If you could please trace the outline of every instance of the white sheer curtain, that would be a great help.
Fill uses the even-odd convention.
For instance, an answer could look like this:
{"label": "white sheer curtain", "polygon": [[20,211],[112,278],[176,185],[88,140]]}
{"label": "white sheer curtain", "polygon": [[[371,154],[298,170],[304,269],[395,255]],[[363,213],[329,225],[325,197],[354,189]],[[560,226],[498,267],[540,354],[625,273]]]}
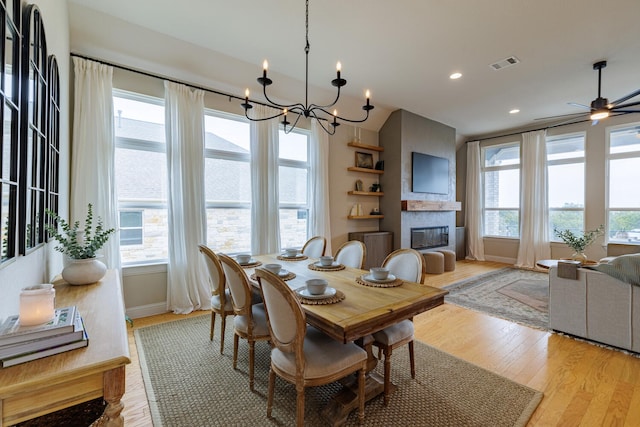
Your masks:
{"label": "white sheer curtain", "polygon": [[484,261],[483,224],[483,180],[481,164],[479,140],[467,143],[467,168],[466,191],[465,226],[467,233],[467,259]]}
{"label": "white sheer curtain", "polygon": [[193,90],[185,86],[165,81],[165,124],[167,155],[168,192],[168,235],[169,255],[167,308],[176,313],[188,313],[200,309],[209,309],[211,292],[197,246],[206,241],[206,219],[204,185],[204,92],[200,90]]}
{"label": "white sheer curtain", "polygon": [[[252,205],[251,203],[252,237],[251,245],[253,254],[259,254],[274,253],[280,251],[279,226],[279,199],[278,176],[278,123],[277,119],[263,121],[251,122],[250,126]],[[256,117],[266,117],[272,112],[268,107],[257,105]]]}
{"label": "white sheer curtain", "polygon": [[522,134],[523,141],[522,151],[521,185],[520,208],[520,241],[518,254],[516,262],[516,267],[534,268],[537,260],[550,258],[550,248],[548,222],[548,211],[546,150],[545,131],[536,131]]}
{"label": "white sheer curtain", "polygon": [[[92,203],[94,219],[101,218],[105,227],[118,229],[118,217],[114,162],[115,156],[114,123],[112,84],[113,67],[80,58],[74,57],[75,88],[71,177],[70,222],[80,221],[82,227],[86,218],[88,204]],[[103,255],[102,261],[110,268],[120,268],[119,244],[119,232],[115,232],[99,252]]]}
{"label": "white sheer curtain", "polygon": [[326,238],[327,244],[325,253],[332,253],[331,246],[330,212],[329,199],[329,142],[328,135],[317,122],[316,120],[312,120],[311,129],[310,152],[310,173],[311,187],[309,196],[311,204],[309,218],[311,236],[322,236]]}

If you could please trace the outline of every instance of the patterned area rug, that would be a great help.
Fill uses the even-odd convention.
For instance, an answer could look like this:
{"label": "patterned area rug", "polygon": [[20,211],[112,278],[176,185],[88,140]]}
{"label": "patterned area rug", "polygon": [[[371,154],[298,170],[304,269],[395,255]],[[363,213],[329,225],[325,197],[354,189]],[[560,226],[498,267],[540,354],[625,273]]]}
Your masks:
{"label": "patterned area rug", "polygon": [[449,285],[444,288],[451,293],[445,297],[445,302],[471,309],[540,329],[548,330],[548,303],[549,297],[547,273],[511,268],[504,268]]}
{"label": "patterned area rug", "polygon": [[[232,328],[227,324],[226,345],[224,356],[219,354],[218,328],[213,342],[208,341],[210,316],[205,315],[139,329],[135,333],[145,385],[155,427],[184,426],[278,426],[295,424],[295,387],[277,377],[272,418],[266,418],[266,399],[270,349],[266,342],[256,342],[255,393],[248,389],[248,346],[243,339],[240,344],[237,370],[232,369]],[[365,426],[492,426],[524,426],[542,398],[542,393],[512,381],[421,343],[415,342],[416,380],[410,378],[407,345],[393,352],[393,381],[399,387],[391,397],[389,406],[384,407],[382,395],[365,404]],[[341,387],[338,382],[327,386],[307,388],[305,398],[305,426],[321,426],[327,424],[321,417],[321,409]],[[356,411],[349,415],[346,426],[358,426]],[[380,363],[376,369],[381,373],[383,367]]]}

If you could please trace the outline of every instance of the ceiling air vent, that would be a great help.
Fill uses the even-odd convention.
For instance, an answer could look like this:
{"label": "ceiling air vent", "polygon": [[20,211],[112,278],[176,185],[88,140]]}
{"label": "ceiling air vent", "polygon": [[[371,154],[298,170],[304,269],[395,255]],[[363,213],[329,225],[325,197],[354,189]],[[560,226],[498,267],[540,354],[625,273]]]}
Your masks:
{"label": "ceiling air vent", "polygon": [[498,61],[492,64],[490,64],[490,67],[495,70],[499,70],[505,68],[518,64],[520,62],[519,59],[514,56],[511,56],[504,59]]}

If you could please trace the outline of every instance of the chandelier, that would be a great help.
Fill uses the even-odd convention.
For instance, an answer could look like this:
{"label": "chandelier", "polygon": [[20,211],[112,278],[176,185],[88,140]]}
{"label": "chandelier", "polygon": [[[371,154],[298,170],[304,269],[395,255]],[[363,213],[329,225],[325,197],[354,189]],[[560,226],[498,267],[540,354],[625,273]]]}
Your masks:
{"label": "chandelier", "polygon": [[[279,113],[269,117],[259,118],[253,118],[249,116],[249,110],[253,108],[249,100],[249,89],[246,89],[244,103],[241,104],[245,111],[245,116],[252,121],[261,121],[273,119],[279,117],[283,117],[282,123],[285,133],[288,133],[295,128],[301,116],[308,118],[315,118],[320,125],[327,133],[331,135],[335,134],[336,127],[340,125],[340,121],[355,123],[362,123],[368,119],[370,110],[374,108],[370,103],[370,93],[367,89],[365,96],[367,102],[362,107],[366,114],[364,118],[359,120],[348,119],[339,115],[337,110],[327,111],[338,102],[341,87],[345,86],[347,82],[341,75],[341,63],[337,62],[337,77],[331,81],[332,86],[337,87],[337,93],[335,99],[332,103],[325,105],[309,104],[308,99],[309,83],[308,79],[309,75],[309,53],[310,49],[309,40],[309,1],[306,0],[306,44],[304,49],[306,62],[305,99],[304,103],[297,103],[286,105],[272,101],[267,94],[267,86],[271,85],[274,81],[267,77],[268,63],[265,59],[263,66],[263,73],[262,77],[257,78],[258,83],[263,87],[263,94],[268,103],[267,106],[280,110]],[[288,113],[296,115],[294,123],[288,122]]]}

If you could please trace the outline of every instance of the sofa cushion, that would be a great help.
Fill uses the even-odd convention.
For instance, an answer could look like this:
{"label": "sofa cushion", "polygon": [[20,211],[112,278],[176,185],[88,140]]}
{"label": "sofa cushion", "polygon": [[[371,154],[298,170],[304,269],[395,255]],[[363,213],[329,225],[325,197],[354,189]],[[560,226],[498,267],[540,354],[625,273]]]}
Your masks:
{"label": "sofa cushion", "polygon": [[611,276],[617,279],[633,285],[640,286],[640,254],[630,254],[619,256],[607,263],[590,267],[590,268],[601,272]]}

